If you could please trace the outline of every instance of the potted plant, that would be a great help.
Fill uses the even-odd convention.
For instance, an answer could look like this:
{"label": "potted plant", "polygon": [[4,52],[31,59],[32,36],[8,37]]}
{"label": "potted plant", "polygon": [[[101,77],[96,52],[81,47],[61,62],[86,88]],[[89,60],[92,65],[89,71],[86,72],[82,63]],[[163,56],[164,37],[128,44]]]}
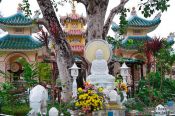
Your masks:
{"label": "potted plant", "polygon": [[87,83],[84,83],[85,88],[84,89],[82,88],[78,88],[78,93],[77,97],[74,102],[75,106],[78,110],[80,110],[87,116],[91,115],[89,116],[91,116],[93,111],[97,111],[103,109],[104,101],[104,99],[103,88],[101,87],[98,88],[93,85],[86,82]]}

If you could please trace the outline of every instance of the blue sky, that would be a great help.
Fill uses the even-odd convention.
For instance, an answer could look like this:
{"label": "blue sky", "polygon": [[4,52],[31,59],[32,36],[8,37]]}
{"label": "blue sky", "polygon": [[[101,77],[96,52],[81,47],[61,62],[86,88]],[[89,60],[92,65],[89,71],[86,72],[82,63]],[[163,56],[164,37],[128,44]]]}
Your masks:
{"label": "blue sky", "polygon": [[[166,37],[168,36],[170,32],[175,32],[175,27],[174,29],[175,23],[175,0],[170,0],[170,5],[171,5],[167,12],[165,12],[163,13],[161,18],[162,22],[161,23],[157,28],[156,30],[148,34],[151,36],[155,36]],[[17,12],[16,11],[18,3],[22,3],[22,0],[2,0],[2,3],[0,3],[0,10],[4,16],[8,16],[13,14]],[[71,8],[70,4],[66,4],[63,6],[59,6],[59,12],[57,12],[57,15],[60,16],[66,15],[66,14],[71,12]],[[118,4],[120,0],[110,0],[107,12],[107,16],[109,14],[110,10],[111,9],[116,5]],[[126,5],[127,8],[137,7],[139,0],[130,0]],[[86,15],[84,6],[82,4],[78,4],[76,8],[78,13],[81,14]],[[32,11],[39,9],[38,5],[36,1],[37,0],[29,0],[30,4],[31,2],[31,7]],[[119,17],[116,15],[115,19],[114,17],[114,22],[119,23]],[[114,35],[114,34],[110,29],[109,33],[110,35]],[[141,13],[139,12],[136,13],[141,17],[143,17]],[[156,15],[155,13],[152,17],[146,19],[152,20],[151,19]],[[130,15],[129,13],[128,16]]]}

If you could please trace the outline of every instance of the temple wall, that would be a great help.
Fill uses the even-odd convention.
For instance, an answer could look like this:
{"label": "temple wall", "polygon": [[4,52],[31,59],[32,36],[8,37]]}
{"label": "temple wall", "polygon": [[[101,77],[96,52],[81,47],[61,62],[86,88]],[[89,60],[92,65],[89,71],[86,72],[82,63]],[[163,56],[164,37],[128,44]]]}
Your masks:
{"label": "temple wall", "polygon": [[23,31],[21,32],[17,32],[16,33],[15,28],[9,28],[5,29],[7,30],[9,34],[14,34],[21,35],[19,34],[30,35],[31,33],[31,32],[30,28],[23,28]]}
{"label": "temple wall", "polygon": [[[3,52],[1,53],[0,51],[1,56],[0,54],[0,70],[4,72],[6,72],[7,71],[9,67],[9,63],[18,58],[21,57],[25,58],[28,62],[29,60],[29,63],[33,63],[36,62],[36,52]],[[0,75],[0,82],[4,82],[6,80],[3,78],[4,77]]]}
{"label": "temple wall", "polygon": [[[84,28],[83,24],[77,21],[73,21],[69,22],[65,22],[65,30],[77,29],[80,30]],[[76,25],[76,29],[74,26],[72,25]]]}
{"label": "temple wall", "polygon": [[146,69],[146,64],[144,64],[143,67],[143,76],[146,77],[146,73],[147,69],[146,71],[147,67]]}
{"label": "temple wall", "polygon": [[24,28],[24,34],[27,35],[31,35],[31,31],[30,28]]}
{"label": "temple wall", "polygon": [[4,60],[6,56],[9,52],[1,51],[0,54],[0,62],[4,62]]}
{"label": "temple wall", "polygon": [[[5,72],[5,62],[0,62],[0,70],[4,72]],[[5,78],[1,75],[0,76],[0,82],[5,82]]]}
{"label": "temple wall", "polygon": [[[77,45],[75,44],[79,45],[77,44],[81,44],[85,45],[85,38],[81,37],[83,36],[79,36],[73,35],[75,36],[68,36],[67,38],[69,43],[71,44]],[[72,39],[76,39],[80,40],[80,43],[76,42],[78,43],[74,43],[72,41],[74,40]],[[72,42],[72,43],[71,43],[71,42]]]}
{"label": "temple wall", "polygon": [[[146,29],[144,30],[140,30],[142,31],[138,34],[134,34],[133,30],[135,29],[128,29],[127,32],[127,36],[131,36],[135,35],[139,36],[140,34],[140,36],[147,35],[147,33]],[[136,30],[137,30],[137,29],[136,28]]]}
{"label": "temple wall", "polygon": [[6,32],[7,30],[9,34],[13,34],[14,32],[15,31],[11,28],[6,28]]}
{"label": "temple wall", "polygon": [[35,62],[36,60],[36,53],[32,52],[27,52],[26,55],[28,56],[29,60],[29,62]]}
{"label": "temple wall", "polygon": [[121,67],[119,62],[115,62],[114,65],[114,75],[117,76],[115,75],[120,74],[120,67]]}

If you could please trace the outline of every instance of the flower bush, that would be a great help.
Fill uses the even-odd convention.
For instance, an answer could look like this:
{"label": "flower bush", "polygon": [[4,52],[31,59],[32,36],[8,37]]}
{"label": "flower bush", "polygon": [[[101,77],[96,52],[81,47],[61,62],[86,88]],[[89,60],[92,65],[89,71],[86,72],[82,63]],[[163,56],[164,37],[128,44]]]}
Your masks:
{"label": "flower bush", "polygon": [[128,90],[127,85],[124,83],[119,83],[117,86],[117,87],[119,90],[120,91],[125,91],[127,94]]}
{"label": "flower bush", "polygon": [[74,103],[75,103],[75,107],[76,107],[81,110],[85,113],[89,113],[93,111],[97,111],[98,110],[103,109],[104,99],[103,88],[101,87],[98,88],[93,85],[86,82],[87,83],[84,83],[85,88],[84,89],[80,88],[78,88],[78,94],[76,99]]}

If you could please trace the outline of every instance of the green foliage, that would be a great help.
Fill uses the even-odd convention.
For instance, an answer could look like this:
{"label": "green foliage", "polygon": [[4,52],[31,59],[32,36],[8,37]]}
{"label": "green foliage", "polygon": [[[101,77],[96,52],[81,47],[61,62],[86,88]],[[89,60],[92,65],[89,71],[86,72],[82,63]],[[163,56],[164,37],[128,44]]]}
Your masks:
{"label": "green foliage", "polygon": [[126,42],[126,47],[131,48],[135,48],[139,50],[142,50],[144,45],[144,41],[136,40],[128,39],[127,44]]}
{"label": "green foliage", "polygon": [[143,111],[144,104],[143,104],[137,99],[133,98],[129,98],[125,103],[124,101],[124,106],[126,107],[128,111],[134,110]]}
{"label": "green foliage", "polygon": [[164,103],[169,100],[174,99],[173,93],[174,94],[175,94],[175,90],[174,92],[175,86],[175,80],[169,79],[165,79],[163,76],[162,78],[159,72],[153,73],[155,72],[151,72],[146,78],[147,79],[142,79],[139,83],[138,89],[135,97],[148,107],[153,106],[153,107],[161,103]]}
{"label": "green foliage", "polygon": [[11,78],[11,73],[2,71],[1,69],[0,71],[0,76],[2,76],[4,78],[9,78],[7,79]]}
{"label": "green foliage", "polygon": [[23,73],[24,79],[30,87],[31,86],[32,86],[36,84],[37,82],[38,84],[37,80],[42,81],[49,82],[47,83],[51,82],[51,75],[52,77],[51,73],[52,75],[51,70],[52,72],[50,64],[46,63],[39,63],[29,64],[26,60],[22,58],[23,59],[19,59],[16,61],[20,63],[24,66],[23,67],[24,72]]}
{"label": "green foliage", "polygon": [[38,63],[37,68],[38,66],[38,73],[40,80],[40,81],[44,81],[50,83],[51,81],[52,72],[51,74],[52,70],[50,64],[46,63]]}
{"label": "green foliage", "polygon": [[1,104],[0,102],[1,105],[8,104],[10,104],[14,102],[15,102],[13,98],[15,97],[13,95],[9,93],[11,90],[15,89],[15,88],[11,83],[5,82],[7,83],[0,83],[0,89],[1,87],[0,96],[0,100]]}
{"label": "green foliage", "polygon": [[25,116],[30,110],[29,106],[26,104],[20,104],[13,106],[9,104],[2,107],[2,113],[10,115],[21,116]]}
{"label": "green foliage", "polygon": [[141,10],[141,12],[144,16],[145,17],[149,17],[154,13],[156,12],[154,11],[158,11],[162,12],[167,11],[167,8],[171,5],[168,4],[169,0],[148,0],[145,2],[144,0],[140,0],[141,2],[140,7],[139,5],[139,10]]}
{"label": "green foliage", "polygon": [[32,13],[30,9],[30,5],[28,1],[29,0],[23,0],[22,8],[25,13],[26,16],[31,16],[32,14]]}
{"label": "green foliage", "polygon": [[126,33],[126,30],[128,22],[126,19],[126,15],[127,17],[126,13],[130,11],[129,9],[123,8],[120,13],[120,17],[119,20],[120,18],[120,23],[119,28],[120,26],[119,30],[120,34],[121,35]]}
{"label": "green foliage", "polygon": [[120,46],[121,40],[118,39],[120,38],[116,38],[116,39],[110,36],[107,36],[106,39],[107,40],[109,44],[111,44],[113,48],[111,49],[119,48]]}
{"label": "green foliage", "polygon": [[164,42],[164,47],[161,49],[155,54],[156,60],[156,66],[157,70],[161,72],[161,75],[165,75],[163,74],[168,73],[172,70],[172,66],[175,62],[175,54],[171,54],[172,50],[173,52],[172,45],[169,45],[165,40]]}
{"label": "green foliage", "polygon": [[17,59],[17,62],[21,63],[23,67],[24,72],[23,70],[23,76],[25,81],[29,87],[33,86],[33,85],[37,84],[38,73],[37,66],[36,64],[29,64],[24,58],[21,58]]}

